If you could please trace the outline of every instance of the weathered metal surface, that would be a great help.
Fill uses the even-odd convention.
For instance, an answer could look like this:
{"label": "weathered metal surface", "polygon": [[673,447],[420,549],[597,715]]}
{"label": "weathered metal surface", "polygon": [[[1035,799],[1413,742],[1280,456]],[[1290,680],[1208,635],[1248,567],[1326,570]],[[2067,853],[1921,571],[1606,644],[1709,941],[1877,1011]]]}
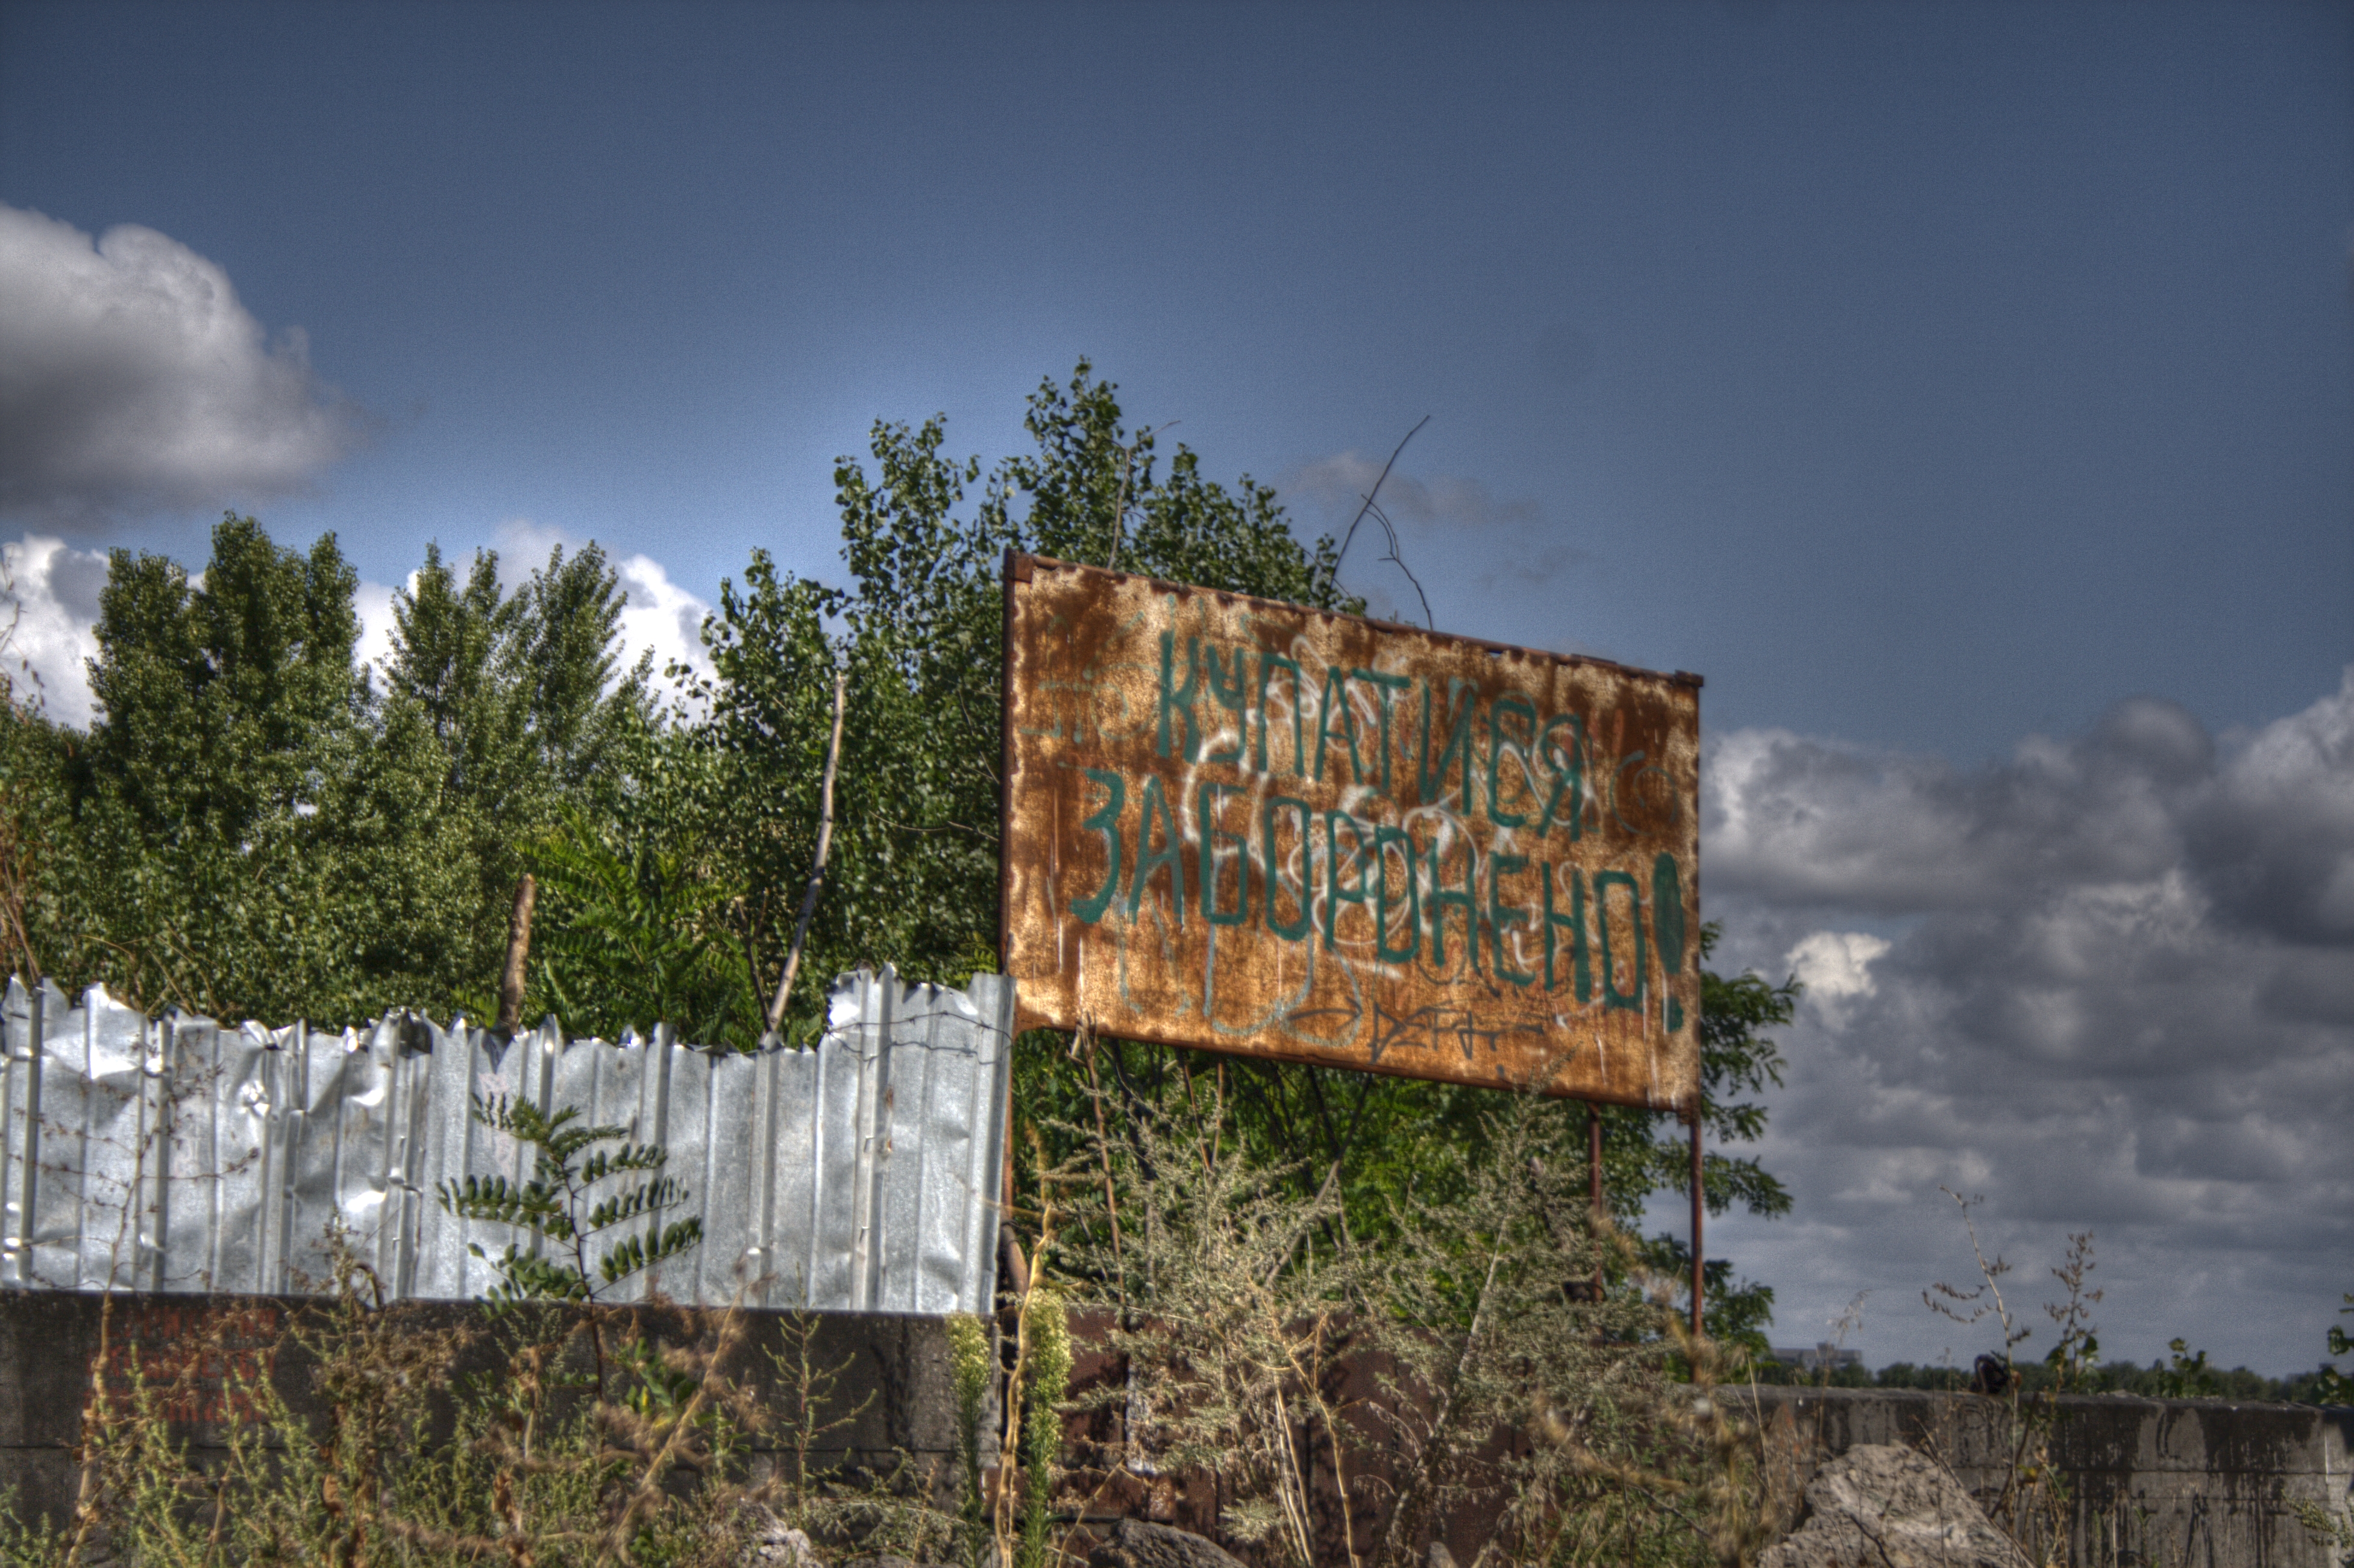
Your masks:
{"label": "weathered metal surface", "polygon": [[1688,1108],[1698,1089],[1698,679],[1485,643],[1037,558],[1008,559],[1003,948],[1025,1022],[1211,1049],[1666,1108]]}
{"label": "weathered metal surface", "polygon": [[529,1160],[510,1139],[471,1117],[473,1097],[506,1095],[663,1145],[705,1232],[702,1245],[625,1286],[623,1300],[656,1290],[679,1302],[937,1313],[987,1310],[991,1298],[1014,997],[1010,980],[981,975],[965,991],[903,983],[888,970],[842,977],[832,989],[828,1032],[814,1048],[740,1054],[681,1044],[662,1026],[646,1041],[564,1040],[552,1022],[503,1044],[489,1031],[397,1015],[344,1033],[144,1017],[93,987],[78,1008],[46,985],[36,1051],[33,997],[12,980],[5,1010],[5,1069],[0,1086],[0,1287],[293,1293],[328,1282],[327,1227],[337,1223],[392,1298],[461,1298],[485,1293],[495,1278],[483,1257],[527,1236],[447,1213],[434,1196],[440,1182],[471,1175],[529,1179]]}

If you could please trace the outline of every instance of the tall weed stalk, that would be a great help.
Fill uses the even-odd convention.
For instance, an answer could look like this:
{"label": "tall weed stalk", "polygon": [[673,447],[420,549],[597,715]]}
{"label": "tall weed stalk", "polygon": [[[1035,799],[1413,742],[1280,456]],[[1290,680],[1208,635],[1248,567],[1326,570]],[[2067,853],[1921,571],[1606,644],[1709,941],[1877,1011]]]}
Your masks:
{"label": "tall weed stalk", "polygon": [[1126,1448],[1153,1467],[1215,1478],[1220,1533],[1269,1568],[1409,1568],[1446,1536],[1479,1538],[1470,1568],[1581,1563],[1744,1563],[1763,1541],[1764,1489],[1755,1430],[1711,1395],[1724,1353],[1677,1329],[1665,1289],[1648,1289],[1633,1244],[1591,1213],[1580,1128],[1543,1101],[1504,1099],[1486,1119],[1465,1180],[1438,1193],[1405,1192],[1379,1250],[1358,1245],[1336,1195],[1341,1172],[1262,1168],[1245,1157],[1214,1087],[1189,1107],[1139,1107],[1068,1132],[1098,1139],[1089,1155],[1111,1174],[1073,1202],[1060,1245],[1064,1271],[1090,1305],[1115,1318],[1111,1346],[1128,1363],[1129,1384],[1097,1390],[1091,1403],[1122,1411]]}

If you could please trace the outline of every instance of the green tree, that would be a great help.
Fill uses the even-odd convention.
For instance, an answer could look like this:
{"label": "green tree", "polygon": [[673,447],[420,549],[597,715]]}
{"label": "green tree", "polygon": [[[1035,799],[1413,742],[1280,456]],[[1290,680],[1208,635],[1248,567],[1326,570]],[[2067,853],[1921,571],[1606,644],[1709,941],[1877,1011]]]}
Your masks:
{"label": "green tree", "polygon": [[870,443],[874,471],[846,457],[836,465],[847,587],[790,576],[758,551],[741,586],[727,582],[706,637],[715,674],[688,685],[711,719],[697,737],[705,756],[691,768],[698,834],[734,867],[745,901],[736,927],[748,970],[774,983],[815,849],[818,786],[830,731],[832,674],[847,672],[849,694],[832,857],[802,973],[821,979],[799,989],[789,1033],[814,1029],[822,1007],[822,978],[862,963],[894,962],[908,973],[957,980],[995,966],[1002,555],[1008,548],[1076,559],[1118,558],[1133,570],[1344,610],[1363,609],[1338,588],[1332,541],[1304,548],[1291,533],[1272,491],[1245,479],[1233,492],[1201,476],[1197,457],[1181,446],[1163,471],[1150,432],[1127,429],[1114,389],[1082,362],[1066,387],[1047,381],[1033,395],[1025,422],[1035,449],[991,466],[947,455],[945,420],[875,424]]}
{"label": "green tree", "polygon": [[[429,728],[440,754],[441,810],[462,838],[472,895],[449,910],[455,941],[464,951],[461,980],[434,1003],[485,1013],[504,947],[510,895],[525,870],[555,871],[542,925],[553,937],[567,930],[578,910],[566,901],[576,893],[596,897],[576,876],[579,855],[603,843],[601,834],[567,835],[566,812],[610,822],[620,815],[639,773],[659,751],[658,723],[649,688],[651,653],[624,672],[618,663],[619,624],[626,599],[602,550],[593,542],[569,556],[560,546],[512,595],[502,588],[496,553],[478,551],[462,578],[430,544],[422,567],[394,599],[393,652],[385,668],[390,704],[410,707]],[[627,969],[557,998],[535,985],[526,1002],[559,1010],[592,1001],[626,1019],[643,1006]]]}
{"label": "green tree", "polygon": [[[847,671],[851,689],[832,861],[803,973],[823,977],[865,961],[952,981],[995,964],[1002,553],[1009,547],[1353,614],[1364,609],[1341,584],[1334,540],[1299,541],[1272,491],[1246,478],[1232,489],[1203,477],[1197,455],[1181,446],[1163,466],[1151,432],[1128,427],[1114,387],[1082,361],[1066,386],[1044,381],[1028,401],[1029,450],[993,464],[948,455],[945,420],[875,425],[868,466],[845,457],[835,469],[847,578],[839,588],[789,575],[758,553],[742,586],[727,583],[706,636],[716,673],[695,692],[710,712],[696,818],[745,892],[737,930],[753,974],[777,975],[813,849],[833,673]],[[1073,1062],[1061,1040],[1032,1037],[1016,1056],[1020,1106],[1043,1128],[1049,1164],[1068,1158],[1103,1086],[1138,1111],[1182,1096],[1188,1074],[1222,1072],[1237,1128],[1307,1193],[1335,1168],[1350,1233],[1377,1240],[1400,1202],[1453,1195],[1493,1097],[1484,1090],[1102,1041],[1093,1063]],[[1781,1071],[1767,1031],[1790,1021],[1796,985],[1704,974],[1704,1114],[1712,1143],[1702,1178],[1710,1209],[1785,1213],[1789,1196],[1754,1160],[1722,1151],[1763,1131],[1766,1111],[1754,1097]],[[1657,1192],[1689,1190],[1689,1145],[1671,1118],[1616,1107],[1604,1112],[1606,1180],[1614,1213],[1631,1216]],[[1761,1343],[1772,1292],[1710,1265],[1711,1327]],[[1584,1107],[1563,1103],[1546,1112],[1554,1160],[1584,1169]],[[1646,1244],[1652,1263],[1688,1275],[1688,1252],[1670,1234]],[[822,993],[811,983],[794,1001],[797,1031],[815,1028]]]}
{"label": "green tree", "polygon": [[571,1033],[618,1039],[626,1028],[648,1034],[655,1023],[670,1023],[684,1041],[751,1044],[759,1034],[758,999],[747,973],[729,959],[725,916],[738,901],[729,886],[706,875],[697,844],[686,833],[653,832],[635,812],[601,823],[575,808],[566,808],[560,827],[536,842],[532,857],[553,915],[531,958],[532,990]]}
{"label": "green tree", "polygon": [[217,527],[201,583],[164,556],[115,551],[101,599],[90,684],[103,715],[84,741],[61,736],[73,875],[52,879],[58,896],[44,939],[58,950],[74,984],[101,979],[143,1006],[174,1003],[217,1016],[345,1022],[448,990],[459,952],[449,938],[447,912],[465,888],[441,805],[429,732],[410,706],[383,704],[354,661],[355,577],[329,534],[304,555],[277,547],[254,520],[229,514]]}

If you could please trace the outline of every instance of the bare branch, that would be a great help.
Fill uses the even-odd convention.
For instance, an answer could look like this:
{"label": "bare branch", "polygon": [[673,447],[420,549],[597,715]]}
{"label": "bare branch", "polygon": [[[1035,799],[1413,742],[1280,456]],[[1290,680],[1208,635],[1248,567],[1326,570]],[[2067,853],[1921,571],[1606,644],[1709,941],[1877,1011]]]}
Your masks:
{"label": "bare branch", "polygon": [[1385,559],[1398,566],[1415,586],[1423,604],[1426,623],[1435,630],[1435,623],[1426,597],[1418,580],[1401,559],[1394,527],[1375,503],[1380,490],[1405,447],[1432,417],[1426,414],[1398,443],[1370,492],[1365,494],[1363,504],[1348,529],[1340,550],[1334,558],[1332,568],[1337,577],[1340,563],[1345,556],[1358,527],[1368,514],[1377,518],[1388,537],[1390,548]]}

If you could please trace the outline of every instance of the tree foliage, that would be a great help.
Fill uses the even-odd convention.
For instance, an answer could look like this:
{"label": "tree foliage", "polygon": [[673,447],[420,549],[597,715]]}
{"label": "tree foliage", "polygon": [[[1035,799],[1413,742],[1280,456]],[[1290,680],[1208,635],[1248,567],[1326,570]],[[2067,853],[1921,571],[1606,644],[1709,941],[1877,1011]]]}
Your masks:
{"label": "tree foliage", "polygon": [[684,1203],[686,1190],[666,1171],[668,1151],[660,1146],[631,1143],[627,1127],[585,1125],[573,1107],[542,1114],[534,1105],[503,1097],[472,1104],[474,1120],[510,1136],[533,1156],[533,1175],[521,1183],[498,1175],[442,1181],[438,1201],[451,1214],[525,1231],[534,1241],[529,1250],[512,1243],[495,1258],[475,1245],[469,1250],[492,1263],[501,1280],[492,1298],[504,1302],[547,1300],[592,1304],[616,1286],[695,1246],[701,1239],[701,1220],[692,1215],[664,1223],[660,1216]]}
{"label": "tree foliage", "polygon": [[[102,599],[92,683],[103,716],[83,736],[13,702],[0,718],[0,769],[20,847],[21,968],[39,962],[70,986],[101,980],[141,1005],[334,1025],[402,1005],[488,1016],[518,876],[541,880],[525,1012],[610,1037],[664,1021],[705,1042],[750,1046],[786,957],[815,849],[834,675],[848,679],[832,851],[785,1033],[805,1040],[822,1024],[824,978],[864,963],[955,983],[995,966],[1003,553],[1021,550],[1351,613],[1334,539],[1301,540],[1267,485],[1208,479],[1196,454],[1128,422],[1115,388],[1082,362],[1066,382],[1043,381],[1028,399],[1025,450],[991,463],[950,453],[944,418],[874,425],[865,459],[837,462],[841,576],[799,577],[758,550],[704,628],[708,671],[670,670],[671,703],[658,702],[649,662],[620,663],[620,584],[599,548],[556,552],[514,586],[487,551],[461,567],[434,547],[394,603],[393,649],[380,679],[356,662],[355,577],[330,534],[302,553],[277,546],[252,518],[225,517],[200,578],[165,557],[116,551]],[[1048,1162],[1067,1157],[1103,1092],[1140,1115],[1214,1075],[1249,1148],[1310,1192],[1327,1180],[1351,1234],[1379,1240],[1403,1201],[1455,1199],[1492,1099],[1485,1091],[1108,1041],[1074,1056],[1066,1040],[1038,1036],[1017,1051],[1017,1091]],[[1781,1071],[1768,1032],[1790,1020],[1795,985],[1705,974],[1703,1029],[1710,1208],[1781,1213],[1788,1195],[1754,1160],[1723,1152],[1763,1129],[1762,1091]],[[1607,1198],[1622,1218],[1690,1181],[1681,1129],[1655,1113],[1602,1112]],[[1711,1265],[1716,1325],[1755,1336],[1771,1298]],[[1538,1120],[1560,1169],[1585,1169],[1585,1110],[1555,1103]],[[1678,1241],[1650,1243],[1658,1267],[1679,1266]]]}

